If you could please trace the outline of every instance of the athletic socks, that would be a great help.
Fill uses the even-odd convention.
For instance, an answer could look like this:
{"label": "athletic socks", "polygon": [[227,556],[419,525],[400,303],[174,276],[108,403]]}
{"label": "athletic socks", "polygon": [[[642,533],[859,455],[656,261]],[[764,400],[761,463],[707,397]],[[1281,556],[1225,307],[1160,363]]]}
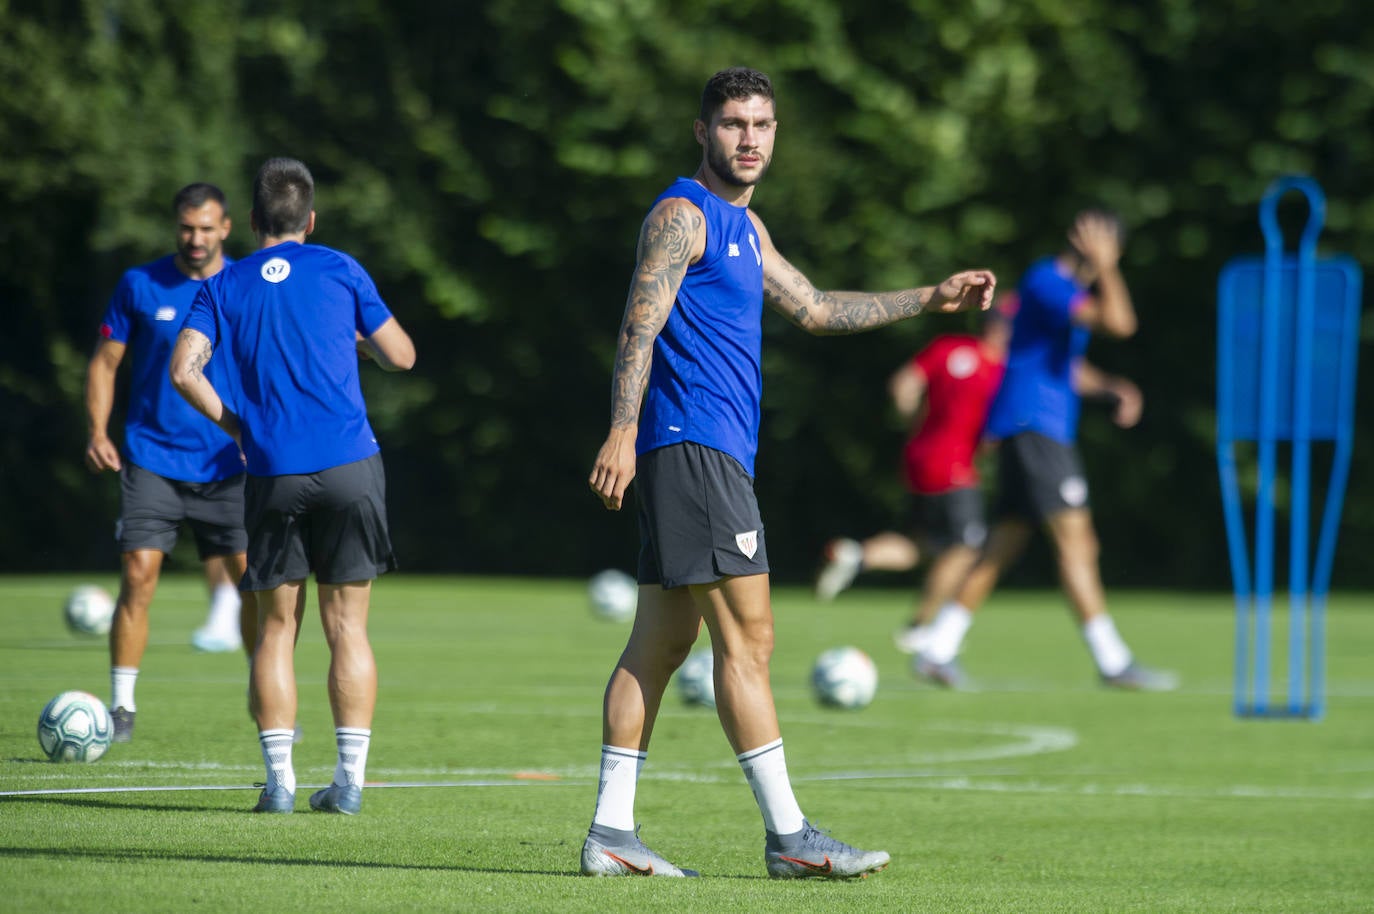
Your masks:
{"label": "athletic socks", "polygon": [[943,606],[930,626],[925,649],[921,653],[926,660],[940,665],[953,661],[959,652],[964,638],[973,621],[973,615],[970,610],[958,603],[952,602]]}
{"label": "athletic socks", "polygon": [[612,828],[632,832],[635,826],[634,817],[634,804],[637,779],[647,757],[646,752],[607,745],[602,745],[601,764],[597,800],[593,823]]}
{"label": "athletic socks", "polygon": [[759,806],[767,831],[780,835],[798,832],[804,827],[804,818],[792,790],[787,770],[782,738],[765,745],[739,754],[737,758]]}
{"label": "athletic socks", "polygon": [[1083,635],[1101,675],[1109,677],[1118,675],[1128,667],[1133,659],[1131,652],[1120,636],[1110,616],[1106,612],[1089,619],[1083,626]]}
{"label": "athletic socks", "polygon": [[216,586],[213,591],[206,627],[214,632],[231,634],[239,632],[239,616],[241,604],[241,594],[234,584],[223,583]]}
{"label": "athletic socks", "polygon": [[121,667],[111,667],[111,696],[110,709],[123,708],[131,712],[136,711],[134,697],[135,685],[139,672],[139,668]]}
{"label": "athletic socks", "polygon": [[332,785],[363,787],[365,770],[370,741],[370,729],[341,727],[335,729],[338,759]]}
{"label": "athletic socks", "polygon": [[279,788],[284,788],[289,794],[294,794],[296,789],[296,779],[292,763],[292,750],[294,733],[293,729],[270,729],[260,731],[259,739],[266,770],[265,791],[270,793]]}

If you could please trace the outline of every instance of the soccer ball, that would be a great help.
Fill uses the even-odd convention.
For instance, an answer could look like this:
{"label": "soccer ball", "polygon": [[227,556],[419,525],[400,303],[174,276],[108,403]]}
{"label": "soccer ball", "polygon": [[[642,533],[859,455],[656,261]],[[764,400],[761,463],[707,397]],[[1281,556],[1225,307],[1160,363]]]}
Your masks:
{"label": "soccer ball", "polygon": [[113,723],[105,704],[97,697],[84,691],[74,690],[59,694],[47,704],[40,715],[37,729],[38,743],[51,761],[95,761],[105,753],[112,741]]}
{"label": "soccer ball", "polygon": [[103,635],[109,632],[115,611],[115,601],[107,591],[96,585],[84,585],[76,588],[69,594],[64,604],[64,617],[67,625],[75,633],[89,635]]}
{"label": "soccer ball", "polygon": [[829,649],[820,654],[815,663],[812,674],[812,685],[817,699],[824,705],[849,709],[857,709],[867,706],[872,700],[876,691],[878,676],[876,665],[868,655],[856,647],[847,646]]}
{"label": "soccer ball", "polygon": [[714,664],[712,651],[708,648],[692,651],[676,673],[678,690],[684,702],[690,705],[700,705],[710,708],[715,708],[715,697],[713,675]]}
{"label": "soccer ball", "polygon": [[592,610],[600,618],[615,622],[623,622],[632,619],[637,608],[638,586],[634,578],[623,572],[615,569],[607,569],[598,573],[591,578],[588,584],[588,594]]}

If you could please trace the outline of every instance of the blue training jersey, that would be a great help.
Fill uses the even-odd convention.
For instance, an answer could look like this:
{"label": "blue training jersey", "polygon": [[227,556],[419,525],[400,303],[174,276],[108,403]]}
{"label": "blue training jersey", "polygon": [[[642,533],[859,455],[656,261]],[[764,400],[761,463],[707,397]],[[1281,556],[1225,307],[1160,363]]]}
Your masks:
{"label": "blue training jersey", "polygon": [[761,360],[763,277],[760,243],[746,208],[728,204],[693,179],[679,178],[656,201],[682,197],[698,207],[706,219],[706,244],[702,257],[688,268],[667,321],[655,341],[646,399],[637,440],[638,454],[671,444],[690,441],[721,451],[735,458],[752,477],[757,449],[762,387]]}
{"label": "blue training jersey", "polygon": [[[126,271],[108,305],[100,327],[101,337],[126,345],[131,365],[128,402],[124,436],[124,456],[131,462],[159,476],[186,482],[212,482],[245,472],[237,444],[215,424],[192,407],[170,384],[169,367],[172,351],[182,323],[204,281],[185,276],[176,266],[174,254]],[[212,366],[209,376],[218,386],[224,379],[220,366]]]}
{"label": "blue training jersey", "polygon": [[1086,350],[1090,332],[1072,321],[1072,313],[1087,291],[1057,267],[1056,258],[1046,257],[1033,264],[1023,276],[1018,287],[1019,306],[1014,316],[1004,379],[990,409],[986,429],[987,437],[1001,439],[1030,430],[1067,444],[1075,442],[1080,402],[1073,385],[1074,364]]}
{"label": "blue training jersey", "polygon": [[320,245],[305,245],[292,241],[261,249],[205,283],[183,326],[206,334],[215,349],[211,362],[228,361],[232,402],[237,402],[248,472],[254,476],[306,475],[366,458],[380,450],[368,420],[360,386],[356,334],[369,336],[392,316],[366,271],[350,256]]}

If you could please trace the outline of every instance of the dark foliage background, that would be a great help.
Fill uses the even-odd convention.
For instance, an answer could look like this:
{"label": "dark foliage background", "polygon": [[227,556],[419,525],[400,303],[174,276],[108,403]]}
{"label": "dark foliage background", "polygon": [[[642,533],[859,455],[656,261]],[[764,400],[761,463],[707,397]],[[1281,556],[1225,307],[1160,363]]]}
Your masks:
{"label": "dark foliage background", "polygon": [[[408,570],[574,574],[632,562],[633,516],[604,513],[583,481],[606,425],[610,366],[638,225],[649,202],[674,175],[691,173],[700,157],[690,131],[701,83],[719,67],[743,62],[771,73],[778,87],[781,130],[774,169],[754,199],[782,251],[824,288],[890,288],[934,281],[963,266],[991,265],[1009,286],[1032,257],[1057,250],[1074,209],[1094,201],[1119,209],[1133,230],[1124,264],[1143,322],[1134,341],[1093,345],[1093,361],[1138,379],[1147,394],[1146,420],[1127,433],[1090,411],[1081,430],[1110,584],[1215,588],[1229,583],[1213,453],[1215,278],[1229,257],[1260,250],[1255,204],[1274,177],[1299,171],[1318,178],[1330,198],[1322,248],[1374,264],[1374,6],[1342,2],[1007,0],[779,0],[493,0],[440,4],[398,0],[215,0],[174,6],[146,0],[50,0],[0,4],[0,299],[9,323],[0,354],[0,570],[111,569],[118,485],[84,470],[83,374],[101,311],[122,270],[171,250],[170,196],[192,179],[220,183],[237,221],[229,253],[251,250],[246,207],[252,173],[267,155],[292,154],[310,163],[319,183],[317,240],[357,255],[420,345],[420,364],[407,377],[368,372],[368,398],[388,464],[394,532]],[[805,578],[825,537],[899,523],[905,503],[894,472],[901,433],[883,400],[886,375],[916,347],[962,319],[929,317],[862,337],[814,340],[766,317],[765,417],[758,486],[778,578]],[[1337,565],[1337,584],[1374,586],[1374,495],[1365,472],[1374,443],[1361,422]],[[1049,581],[1049,563],[1029,561],[1018,580]],[[1294,234],[1307,214],[1295,200],[1283,213]]]}

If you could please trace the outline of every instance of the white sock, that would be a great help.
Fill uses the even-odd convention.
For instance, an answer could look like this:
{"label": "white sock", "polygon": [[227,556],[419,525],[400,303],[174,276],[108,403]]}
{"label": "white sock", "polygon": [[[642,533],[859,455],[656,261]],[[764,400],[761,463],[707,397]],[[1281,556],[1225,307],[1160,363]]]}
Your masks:
{"label": "white sock", "polygon": [[134,697],[135,685],[139,672],[138,668],[111,666],[111,699],[110,706],[111,710],[122,707],[131,712],[136,711]]}
{"label": "white sock", "polygon": [[241,596],[237,586],[226,583],[216,585],[213,592],[206,626],[215,632],[234,633],[239,632],[239,616],[241,605]]}
{"label": "white sock", "polygon": [[648,754],[637,750],[603,745],[601,752],[601,765],[594,824],[622,830],[634,830],[634,803],[637,780]]}
{"label": "white sock", "polygon": [[259,736],[262,753],[266,769],[266,782],[265,787],[269,792],[283,786],[288,793],[295,794],[296,780],[292,763],[293,729],[270,729],[260,731]]}
{"label": "white sock", "polygon": [[960,649],[964,638],[973,621],[973,615],[967,608],[956,602],[951,602],[943,606],[930,626],[926,649],[922,652],[925,658],[936,663],[947,663],[955,659]]}
{"label": "white sock", "polygon": [[1082,631],[1091,653],[1100,673],[1105,676],[1114,676],[1126,669],[1133,659],[1131,652],[1119,634],[1110,615],[1103,613],[1090,619],[1083,627]]}
{"label": "white sock", "polygon": [[338,758],[332,784],[344,786],[353,785],[363,787],[367,757],[370,744],[370,729],[338,727],[335,729]]}
{"label": "white sock", "polygon": [[763,817],[766,829],[776,835],[786,835],[800,831],[804,825],[804,818],[793,792],[787,770],[782,738],[765,745],[739,754],[737,758],[755,797]]}

